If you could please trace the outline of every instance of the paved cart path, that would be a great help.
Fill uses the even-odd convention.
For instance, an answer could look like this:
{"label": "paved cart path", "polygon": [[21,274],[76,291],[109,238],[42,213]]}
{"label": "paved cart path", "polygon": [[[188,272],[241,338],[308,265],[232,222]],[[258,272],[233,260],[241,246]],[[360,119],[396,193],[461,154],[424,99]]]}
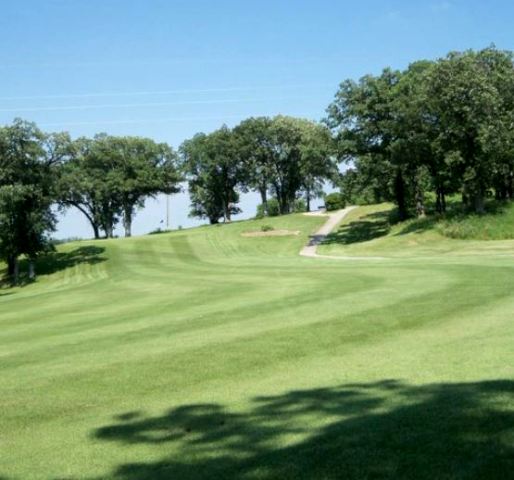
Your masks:
{"label": "paved cart path", "polygon": [[324,216],[328,217],[326,222],[315,234],[311,236],[308,244],[301,249],[300,254],[301,256],[317,258],[327,258],[341,260],[381,260],[386,257],[371,257],[345,256],[321,255],[317,253],[317,246],[321,244],[334,229],[346,216],[348,214],[357,207],[355,206],[349,206],[344,209],[333,212],[312,212],[306,213],[306,215],[317,216]]}

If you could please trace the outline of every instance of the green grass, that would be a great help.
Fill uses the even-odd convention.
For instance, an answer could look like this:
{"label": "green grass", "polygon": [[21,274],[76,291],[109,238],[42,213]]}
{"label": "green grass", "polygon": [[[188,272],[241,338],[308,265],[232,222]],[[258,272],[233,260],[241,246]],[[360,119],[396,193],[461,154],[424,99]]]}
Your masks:
{"label": "green grass", "polygon": [[490,240],[497,240],[514,239],[514,203],[503,204],[499,203],[492,203],[492,211],[484,215],[473,215],[459,216],[440,222],[439,228],[442,234],[450,238],[461,239]]}
{"label": "green grass", "polygon": [[[330,243],[319,248],[324,253],[348,255],[391,255],[385,260],[340,260],[301,258],[297,252],[324,219],[294,215],[127,239],[70,243],[59,247],[58,253],[41,263],[39,281],[17,289],[0,289],[0,479],[114,479],[118,480],[183,479],[502,479],[511,477],[514,466],[514,243],[452,240],[429,228],[400,233],[384,221],[388,205],[355,210]],[[301,235],[282,237],[241,237],[242,232],[259,231],[264,223],[278,229],[301,230]]]}
{"label": "green grass", "polygon": [[471,257],[480,256],[511,256],[514,252],[514,203],[501,206],[493,206],[496,211],[483,215],[465,215],[459,212],[460,207],[455,206],[453,211],[446,217],[429,216],[398,223],[394,221],[395,211],[392,204],[385,203],[378,205],[362,206],[352,211],[319,249],[319,253],[331,255],[380,256],[402,258],[408,257],[425,259],[431,256]]}

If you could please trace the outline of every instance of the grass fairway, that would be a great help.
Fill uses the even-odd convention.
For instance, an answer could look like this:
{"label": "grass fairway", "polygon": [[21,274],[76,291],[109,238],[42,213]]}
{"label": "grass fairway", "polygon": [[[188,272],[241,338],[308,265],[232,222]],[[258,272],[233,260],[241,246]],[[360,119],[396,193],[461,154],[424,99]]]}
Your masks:
{"label": "grass fairway", "polygon": [[[387,259],[343,260],[300,258],[298,251],[325,219],[298,215],[128,239],[72,243],[61,247],[52,262],[41,265],[44,273],[36,283],[17,289],[0,291],[0,479],[90,479],[142,480],[159,479],[514,479],[514,241],[486,242],[445,239],[431,229],[378,238],[380,226],[357,224],[381,217],[376,207],[355,210],[346,224],[319,253],[383,256]],[[302,233],[283,237],[242,237],[241,232],[259,230],[262,223]]]}

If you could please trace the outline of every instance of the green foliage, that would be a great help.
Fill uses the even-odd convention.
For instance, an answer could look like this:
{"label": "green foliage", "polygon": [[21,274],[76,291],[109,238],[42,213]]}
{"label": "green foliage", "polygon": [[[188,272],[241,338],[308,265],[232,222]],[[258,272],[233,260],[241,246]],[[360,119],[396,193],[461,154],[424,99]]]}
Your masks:
{"label": "green foliage", "polygon": [[345,208],[345,201],[344,197],[341,193],[337,192],[333,192],[325,196],[324,203],[325,201],[325,207],[327,211],[333,211]]}
{"label": "green foliage", "polygon": [[265,207],[262,203],[257,206],[257,211],[256,218],[262,218],[266,216],[273,217],[281,215],[279,201],[275,198],[270,198],[272,199],[267,200],[267,210],[265,213]]}
{"label": "green foliage", "polygon": [[266,203],[266,196],[269,191],[278,201],[281,214],[298,211],[295,202],[301,192],[305,196],[306,206],[310,206],[310,200],[320,193],[324,181],[336,178],[337,170],[333,156],[334,150],[329,129],[323,125],[308,120],[279,115],[272,118],[263,117],[246,119],[234,129],[238,142],[239,156],[244,166],[244,177],[243,188],[257,190],[261,195],[262,203]]}
{"label": "green foliage", "polygon": [[293,213],[297,213],[306,212],[307,208],[307,203],[305,202],[307,201],[302,198],[296,198],[294,202],[293,207],[292,209]]}
{"label": "green foliage", "polygon": [[201,133],[183,143],[180,148],[182,168],[187,178],[191,200],[191,216],[209,219],[211,224],[217,224],[222,217],[224,221],[231,221],[231,216],[241,211],[237,206],[239,199],[239,194],[236,189],[242,180],[242,165],[239,160],[237,140],[231,130],[224,126],[222,128],[208,135]]}
{"label": "green foliage", "polygon": [[29,276],[33,278],[35,274],[33,268],[35,257],[53,248],[48,235],[55,229],[56,220],[51,207],[56,198],[55,190],[56,166],[61,158],[60,143],[66,136],[45,135],[33,124],[17,119],[11,125],[0,128],[0,256],[8,265],[8,274],[16,284],[18,277],[18,257],[25,255],[30,261]]}
{"label": "green foliage", "polygon": [[499,50],[492,47],[480,51],[452,52],[446,57],[433,62],[424,61],[411,64],[405,71],[394,71],[387,68],[378,76],[366,75],[357,82],[349,80],[343,82],[329,109],[328,123],[335,133],[340,157],[352,163],[353,169],[344,174],[341,187],[347,201],[364,193],[367,201],[371,193],[375,201],[394,200],[398,208],[399,218],[405,219],[414,212],[421,217],[425,212],[425,193],[430,190],[436,195],[438,213],[445,213],[447,195],[462,193],[465,200],[478,213],[483,212],[487,190],[494,189],[497,199],[513,198],[514,158],[514,68],[512,52]]}
{"label": "green foliage", "polygon": [[514,239],[514,204],[510,203],[495,209],[488,213],[480,215],[456,215],[447,219],[442,219],[437,225],[438,230],[445,236],[450,238],[470,240],[507,240]]}
{"label": "green foliage", "polygon": [[275,230],[274,229],[274,227],[268,224],[265,224],[261,226],[261,231],[266,232]]}
{"label": "green foliage", "polygon": [[146,198],[154,197],[159,193],[169,194],[179,191],[178,184],[181,179],[177,169],[177,156],[167,144],[159,144],[149,139],[138,137],[117,137],[100,134],[91,139],[80,138],[71,145],[72,158],[63,166],[59,184],[61,206],[75,206],[86,216],[92,227],[96,238],[100,237],[100,229],[104,230],[106,237],[112,237],[115,226],[122,218],[126,236],[130,236],[133,217],[137,208],[143,207]]}

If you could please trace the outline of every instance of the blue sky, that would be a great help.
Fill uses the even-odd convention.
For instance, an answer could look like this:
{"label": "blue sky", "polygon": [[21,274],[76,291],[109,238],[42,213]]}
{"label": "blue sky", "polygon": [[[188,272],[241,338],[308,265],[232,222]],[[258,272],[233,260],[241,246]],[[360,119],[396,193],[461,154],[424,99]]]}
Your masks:
{"label": "blue sky", "polygon": [[[341,80],[379,72],[385,65],[400,69],[416,59],[441,57],[449,51],[484,47],[494,43],[500,48],[514,49],[514,2],[504,0],[484,2],[475,0],[393,1],[262,1],[60,0],[2,2],[0,21],[0,125],[18,117],[36,121],[45,131],[68,130],[73,136],[88,135],[103,131],[113,134],[148,136],[176,147],[185,139],[200,131],[210,131],[225,123],[232,126],[247,116],[285,114],[321,119]],[[164,215],[164,201],[151,201],[137,216],[134,227],[135,233],[144,233],[158,226]],[[59,224],[58,237],[92,235],[78,212],[69,211]],[[196,224],[187,216],[188,200],[184,194],[172,197],[172,226]],[[255,196],[243,197],[242,205],[247,217],[255,213]]]}

